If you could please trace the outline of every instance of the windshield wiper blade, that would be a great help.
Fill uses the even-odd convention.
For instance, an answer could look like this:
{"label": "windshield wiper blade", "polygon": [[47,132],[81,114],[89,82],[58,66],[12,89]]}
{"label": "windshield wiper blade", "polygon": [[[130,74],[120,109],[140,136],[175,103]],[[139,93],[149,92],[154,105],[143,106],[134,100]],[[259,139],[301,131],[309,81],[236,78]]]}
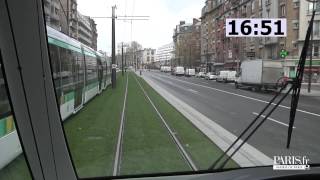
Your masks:
{"label": "windshield wiper blade", "polygon": [[219,165],[217,169],[222,169],[239,149],[241,148],[258,129],[270,116],[290,93],[292,91],[291,107],[290,111],[289,124],[287,142],[287,148],[289,148],[291,139],[294,122],[297,108],[299,100],[302,80],[304,72],[305,65],[311,34],[312,33],[315,11],[313,12],[306,35],[305,41],[299,61],[296,76],[292,81],[285,83],[277,93],[260,113],[255,118],[249,125],[237,138],[227,149],[210,167],[209,170],[215,169],[218,164],[227,154],[240,140],[258,120],[261,116],[270,106],[277,98],[287,86],[289,82],[292,86],[290,88],[277,103],[269,112],[263,119],[249,134],[233,152]]}

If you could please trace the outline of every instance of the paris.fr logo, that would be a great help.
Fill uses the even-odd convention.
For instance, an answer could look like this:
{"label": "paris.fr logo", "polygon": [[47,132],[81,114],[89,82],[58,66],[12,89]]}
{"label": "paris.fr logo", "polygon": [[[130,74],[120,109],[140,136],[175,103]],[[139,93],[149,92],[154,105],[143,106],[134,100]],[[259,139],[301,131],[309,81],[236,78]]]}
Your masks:
{"label": "paris.fr logo", "polygon": [[306,156],[274,156],[274,159],[273,170],[308,170],[310,169],[310,165],[307,163],[311,160]]}

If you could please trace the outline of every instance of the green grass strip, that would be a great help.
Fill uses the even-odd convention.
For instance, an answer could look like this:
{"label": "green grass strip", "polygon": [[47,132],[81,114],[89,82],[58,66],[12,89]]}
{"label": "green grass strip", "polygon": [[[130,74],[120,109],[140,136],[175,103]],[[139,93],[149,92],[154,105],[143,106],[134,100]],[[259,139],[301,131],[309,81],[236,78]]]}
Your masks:
{"label": "green grass strip", "polygon": [[116,142],[120,121],[123,100],[125,88],[125,78],[118,74],[117,79],[117,88],[113,90],[110,86],[104,92],[93,99],[93,100],[86,104],[84,108],[74,116],[67,120],[64,125],[71,152],[72,157],[74,161],[77,172],[80,178],[81,177],[111,176],[112,174],[113,165]]}
{"label": "green grass strip", "polygon": [[26,161],[23,154],[19,156],[7,166],[0,170],[0,179],[3,180],[32,180],[31,175],[27,166]]}
{"label": "green grass strip", "polygon": [[134,78],[133,73],[129,73],[129,78],[127,102],[126,115],[124,130],[123,149],[121,166],[120,171],[121,175],[143,174],[167,172],[186,171],[190,170],[190,169],[180,154],[177,148],[155,111],[144,95],[141,89]]}
{"label": "green grass strip", "polygon": [[[140,82],[148,94],[150,98],[158,109],[171,128],[175,131],[177,136],[185,148],[191,156],[196,165],[200,170],[204,170],[208,169],[219,156],[223,153],[222,150],[209,139],[199,130],[186,118],[170,104],[140,77],[138,77]],[[233,160],[230,160],[224,168],[232,168],[239,167]]]}

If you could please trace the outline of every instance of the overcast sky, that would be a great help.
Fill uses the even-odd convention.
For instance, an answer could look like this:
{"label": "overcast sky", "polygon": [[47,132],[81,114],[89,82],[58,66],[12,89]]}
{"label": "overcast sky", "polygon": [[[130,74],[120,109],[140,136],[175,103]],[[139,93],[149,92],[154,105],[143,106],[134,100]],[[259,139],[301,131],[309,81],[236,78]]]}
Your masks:
{"label": "overcast sky", "polygon": [[[78,0],[78,11],[83,14],[93,17],[110,17],[112,13],[111,7],[116,4],[117,6],[116,15],[121,16],[125,15],[130,16],[150,16],[150,20],[146,21],[132,21],[132,34],[131,31],[131,22],[129,21],[125,22],[120,20],[116,21],[116,43],[123,42],[121,41],[128,42],[132,40],[138,41],[144,48],[157,48],[172,41],[173,30],[180,20],[185,20],[187,23],[192,21],[193,17],[199,18],[201,14],[201,9],[204,4],[205,0]],[[98,36],[98,50],[105,50],[110,56],[111,48],[111,19],[94,19],[97,24]]]}

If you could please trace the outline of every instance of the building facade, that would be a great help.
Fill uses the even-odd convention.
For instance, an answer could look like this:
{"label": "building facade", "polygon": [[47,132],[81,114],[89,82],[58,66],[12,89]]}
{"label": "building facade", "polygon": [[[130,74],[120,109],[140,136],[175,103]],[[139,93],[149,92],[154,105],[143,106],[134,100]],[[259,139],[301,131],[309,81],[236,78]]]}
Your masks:
{"label": "building facade", "polygon": [[44,8],[46,24],[51,27],[57,30],[61,31],[62,29],[62,25],[60,20],[61,18],[61,5],[60,5],[58,0],[43,0]]}
{"label": "building facade", "polygon": [[169,43],[169,44],[164,45],[160,47],[156,50],[155,59],[155,63],[154,63],[156,67],[159,67],[163,65],[170,66],[171,66],[171,60],[174,59],[174,45],[173,43]]}
{"label": "building facade", "polygon": [[152,66],[155,61],[155,54],[156,50],[151,48],[145,48],[140,51],[139,62],[141,62],[141,65],[144,66]]}
{"label": "building facade", "polygon": [[[258,59],[281,60],[285,61],[288,59],[296,61],[298,57],[299,21],[299,14],[300,0],[226,0],[207,0],[202,10],[201,21],[201,25],[202,29],[201,34],[201,63],[204,67],[208,65],[208,71],[218,71],[223,69],[238,70],[242,61],[253,59]],[[288,36],[283,38],[265,37],[252,37],[242,38],[236,37],[230,38],[225,36],[225,22],[227,18],[286,18],[288,23],[287,30]],[[289,52],[289,56],[285,59],[280,59],[280,52],[282,49]]]}
{"label": "building facade", "polygon": [[193,19],[193,22],[188,24],[184,21],[180,21],[179,26],[178,24],[174,30],[173,39],[175,51],[174,50],[174,55],[175,57],[172,64],[175,66],[193,67],[197,67],[200,65],[201,59],[201,41],[200,37],[201,33],[201,21],[197,19]]}
{"label": "building facade", "polygon": [[46,23],[49,26],[73,38],[94,49],[97,50],[97,32],[96,25],[93,19],[87,16],[80,14],[77,10],[77,0],[44,0],[44,8]]}
{"label": "building facade", "polygon": [[96,25],[93,19],[92,20],[89,16],[85,16],[81,14],[78,11],[78,37],[77,37],[79,41],[88,46],[91,47],[96,50],[97,48],[97,32]]}

